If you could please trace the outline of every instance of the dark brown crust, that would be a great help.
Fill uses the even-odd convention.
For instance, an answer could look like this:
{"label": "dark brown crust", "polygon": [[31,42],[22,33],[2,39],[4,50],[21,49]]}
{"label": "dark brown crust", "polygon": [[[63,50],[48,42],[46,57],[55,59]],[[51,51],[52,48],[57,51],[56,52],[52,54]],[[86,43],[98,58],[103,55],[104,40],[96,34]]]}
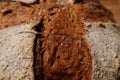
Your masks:
{"label": "dark brown crust", "polygon": [[[0,2],[0,29],[14,25],[20,24],[23,23],[29,23],[31,21],[38,21],[44,16],[46,16],[46,20],[47,19],[49,15],[53,15],[56,9],[58,10],[62,10],[60,9],[65,8],[64,6],[60,6],[60,5],[55,3],[51,0],[51,3],[50,0],[47,0],[49,1],[39,3],[37,4],[26,4],[14,2]],[[98,4],[93,3],[89,2],[91,3],[80,4],[82,3],[76,3],[72,5],[71,6],[72,9],[77,8],[76,10],[80,10],[75,12],[79,13],[79,16],[85,20],[94,21],[104,21],[113,20],[111,13],[100,5]],[[55,10],[52,10],[53,9]]]}
{"label": "dark brown crust", "polygon": [[88,22],[100,21],[105,22],[110,20],[113,21],[112,14],[107,10],[99,4],[93,3],[95,2],[85,3],[79,3],[69,4],[65,6],[62,6],[58,4],[51,0],[46,0],[46,2],[42,2],[37,4],[29,4],[31,5],[21,3],[11,2],[4,2],[0,3],[0,29],[10,26],[23,23],[27,23],[31,21],[37,21],[41,22],[36,26],[36,31],[40,32],[42,34],[38,34],[35,41],[34,55],[35,57],[34,67],[35,73],[35,80],[91,80],[92,72],[92,57],[91,57],[89,44],[86,41],[86,37],[84,30],[85,26],[83,25],[83,21],[90,21]]}
{"label": "dark brown crust", "polygon": [[43,78],[46,80],[91,80],[92,65],[92,61],[90,53],[90,50],[86,41],[84,31],[84,26],[81,21],[80,17],[73,11],[75,10],[69,9],[69,7],[64,10],[63,10],[57,14],[53,20],[46,26],[50,26],[45,28],[44,35],[45,36],[43,41],[43,45],[42,46],[44,50],[43,60],[44,74],[45,77]]}

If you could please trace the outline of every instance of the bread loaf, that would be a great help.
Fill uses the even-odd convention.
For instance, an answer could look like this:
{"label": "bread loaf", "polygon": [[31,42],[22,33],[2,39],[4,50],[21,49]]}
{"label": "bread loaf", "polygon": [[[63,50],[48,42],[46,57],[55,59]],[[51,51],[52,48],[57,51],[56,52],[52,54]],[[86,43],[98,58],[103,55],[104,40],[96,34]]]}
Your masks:
{"label": "bread loaf", "polygon": [[0,2],[0,13],[0,51],[0,80],[119,80],[120,78],[120,27],[114,20],[111,12],[105,8],[103,6],[98,0],[39,0],[32,4],[27,3],[29,2],[24,2],[20,0],[23,3],[17,2]]}

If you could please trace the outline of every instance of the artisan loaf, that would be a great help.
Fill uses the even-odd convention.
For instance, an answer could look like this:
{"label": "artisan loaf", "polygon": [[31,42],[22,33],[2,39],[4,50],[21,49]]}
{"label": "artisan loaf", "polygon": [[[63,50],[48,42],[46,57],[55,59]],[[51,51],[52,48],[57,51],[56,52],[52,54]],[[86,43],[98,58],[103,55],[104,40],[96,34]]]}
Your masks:
{"label": "artisan loaf", "polygon": [[21,0],[18,0],[21,2],[0,2],[0,13],[0,51],[0,80],[119,80],[120,78],[120,27],[115,21],[113,17],[111,12],[105,8],[103,6],[98,0],[37,0],[34,4],[30,4]]}

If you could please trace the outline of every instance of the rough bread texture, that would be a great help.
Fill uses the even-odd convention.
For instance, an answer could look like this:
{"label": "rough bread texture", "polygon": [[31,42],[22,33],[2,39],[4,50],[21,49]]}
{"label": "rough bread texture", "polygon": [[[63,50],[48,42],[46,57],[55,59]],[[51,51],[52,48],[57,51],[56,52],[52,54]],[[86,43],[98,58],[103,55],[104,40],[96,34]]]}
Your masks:
{"label": "rough bread texture", "polygon": [[[70,14],[74,17],[72,19],[68,16],[69,12],[67,10],[62,10],[58,15],[57,14],[55,20],[54,18],[50,24],[49,22],[49,27],[46,27],[43,33],[44,39],[42,43],[42,47],[44,51],[42,57],[43,55],[43,67],[44,71],[43,72],[44,76],[44,80],[83,80],[91,80],[92,70],[92,61],[89,46],[86,41],[84,31],[83,25],[79,20],[79,16],[78,18],[73,15],[72,12],[72,10]],[[74,20],[74,22],[73,23],[70,21]],[[53,76],[54,74],[54,78]],[[63,14],[65,15],[62,15]]]}
{"label": "rough bread texture", "polygon": [[[79,15],[81,19],[82,22],[82,20],[91,21],[100,21],[104,22],[109,20],[113,20],[113,18],[110,11],[109,11],[103,7],[99,4],[95,4],[94,2],[85,3],[83,4],[82,1],[84,1],[85,0],[80,1],[82,2],[74,3],[66,5],[61,5],[60,2],[61,1],[62,4],[62,1],[60,0],[56,1],[52,0],[40,0],[40,3],[34,4],[27,4],[15,2],[0,2],[0,29],[1,29],[11,26],[20,24],[24,23],[28,23],[32,21],[38,21],[40,22],[42,18],[44,21],[44,23],[48,23],[50,22],[52,18],[56,18],[54,17],[57,13],[58,14],[62,11],[67,8],[68,11],[69,9],[69,8],[75,12],[73,12],[74,16],[76,13],[78,17]],[[62,15],[64,15],[63,13]]]}
{"label": "rough bread texture", "polygon": [[87,43],[90,43],[92,53],[93,63],[93,75],[92,80],[119,80],[120,78],[120,26],[116,25],[115,23],[109,22],[104,23],[98,22],[93,22],[91,23],[87,22],[84,24],[88,27],[86,27],[87,38],[89,42]]}
{"label": "rough bread texture", "polygon": [[1,30],[0,31],[0,36],[1,34],[0,39],[0,80],[34,80],[33,61],[34,61],[33,50],[34,40],[35,36],[34,32],[31,28],[32,25],[30,24],[25,24],[23,25],[18,25],[8,28]]}
{"label": "rough bread texture", "polygon": [[[92,9],[95,8],[95,7],[91,6],[95,4],[91,4],[83,4],[85,5],[77,4],[70,5],[63,7],[65,8],[59,7],[58,7],[54,9],[53,7],[49,9],[50,8],[45,8],[46,10],[45,15],[43,19],[40,23],[40,24],[38,25],[42,27],[37,29],[39,30],[37,31],[41,32],[41,35],[37,36],[36,58],[35,64],[36,80],[91,80],[92,70],[92,60],[90,48],[89,43],[86,42],[85,31],[84,29],[85,27],[82,21],[86,20],[87,21],[103,21],[112,20],[111,16],[105,14],[111,14],[107,11],[106,13],[106,11],[103,7],[99,6],[100,7],[96,6],[96,9],[97,10]],[[52,14],[46,13],[48,9]],[[96,12],[96,13],[93,12],[97,11]],[[91,15],[95,14],[94,15],[94,16]],[[58,13],[57,11],[58,9]],[[100,10],[100,14],[99,12]]]}
{"label": "rough bread texture", "polygon": [[[40,34],[34,34],[30,32],[31,28],[29,28],[23,27],[25,28],[21,34],[22,36],[26,36],[26,38],[22,37],[20,37],[23,41],[20,41],[22,40],[18,38],[13,42],[21,42],[21,43],[25,40],[23,49],[21,47],[21,51],[24,51],[24,47],[25,48],[29,47],[24,45],[27,45],[27,43],[32,43],[28,45],[31,46],[29,51],[26,50],[26,53],[30,51],[32,56],[34,52],[34,63],[33,61],[33,57],[32,59],[28,59],[26,60],[31,60],[32,67],[30,69],[35,70],[30,74],[34,75],[34,79],[33,78],[32,76],[28,76],[31,80],[86,80],[113,80],[117,79],[119,80],[119,59],[116,57],[114,60],[114,56],[116,56],[118,51],[118,55],[119,54],[119,50],[115,49],[119,47],[119,32],[116,28],[112,27],[112,23],[108,23],[108,21],[110,21],[114,22],[113,16],[112,16],[111,12],[106,9],[100,4],[98,0],[37,0],[37,2],[33,4],[29,4],[18,2],[1,2],[0,5],[0,29],[3,29],[17,24],[30,23],[31,21],[38,22],[40,23],[35,26],[35,30]],[[102,28],[101,27],[100,29],[98,25],[98,21],[99,22],[103,23],[101,24]],[[93,26],[89,29],[87,23],[91,24]],[[34,36],[33,38],[28,37],[27,35],[31,35],[30,34]],[[105,24],[105,31],[103,28],[104,28],[103,24]],[[103,35],[106,38],[101,39]],[[29,56],[29,54],[27,54],[23,56]],[[25,75],[28,73],[24,74],[21,73],[21,75]],[[11,45],[14,44],[15,46],[15,43],[11,43]],[[27,31],[23,32],[27,29],[29,30]],[[5,42],[6,44],[5,46],[9,43]],[[110,47],[106,48],[106,45]],[[22,64],[25,62],[19,62]],[[7,75],[7,72],[3,73]],[[15,50],[13,49],[18,48],[16,47],[12,49]],[[96,35],[91,35],[91,34],[95,34]],[[14,59],[18,59],[20,58],[16,58]],[[16,79],[14,80],[18,80],[20,79]],[[110,56],[115,55],[112,57]],[[110,33],[111,31],[112,35]],[[17,45],[18,46],[21,44]],[[34,48],[33,46],[34,43]],[[103,65],[102,63],[103,60]],[[109,65],[112,64],[114,65]]]}

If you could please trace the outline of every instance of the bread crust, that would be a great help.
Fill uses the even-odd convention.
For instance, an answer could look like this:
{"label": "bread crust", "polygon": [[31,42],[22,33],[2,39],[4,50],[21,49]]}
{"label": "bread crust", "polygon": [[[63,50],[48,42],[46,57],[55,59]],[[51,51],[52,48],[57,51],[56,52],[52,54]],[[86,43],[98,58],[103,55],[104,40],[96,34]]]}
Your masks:
{"label": "bread crust", "polygon": [[[95,60],[93,55],[94,53],[93,45],[89,44],[93,42],[88,41],[89,37],[87,36],[91,33],[86,33],[87,29],[85,29],[89,26],[86,26],[85,22],[90,22],[88,23],[97,22],[101,22],[105,23],[109,21],[115,22],[114,21],[114,20],[111,12],[106,9],[98,2],[95,2],[98,0],[81,0],[78,2],[74,2],[74,0],[69,0],[69,2],[66,2],[66,0],[55,0],[57,1],[51,0],[40,0],[38,3],[30,4],[21,3],[17,2],[1,2],[0,5],[0,29],[3,29],[7,27],[12,27],[13,25],[27,23],[31,23],[31,21],[38,22],[40,23],[35,26],[34,26],[37,33],[33,43],[34,43],[33,53],[34,55],[34,79],[37,80],[93,80],[97,80],[95,77],[93,78],[95,68],[94,69],[94,64]],[[103,78],[98,78],[99,80]],[[101,74],[97,75],[98,76]]]}

